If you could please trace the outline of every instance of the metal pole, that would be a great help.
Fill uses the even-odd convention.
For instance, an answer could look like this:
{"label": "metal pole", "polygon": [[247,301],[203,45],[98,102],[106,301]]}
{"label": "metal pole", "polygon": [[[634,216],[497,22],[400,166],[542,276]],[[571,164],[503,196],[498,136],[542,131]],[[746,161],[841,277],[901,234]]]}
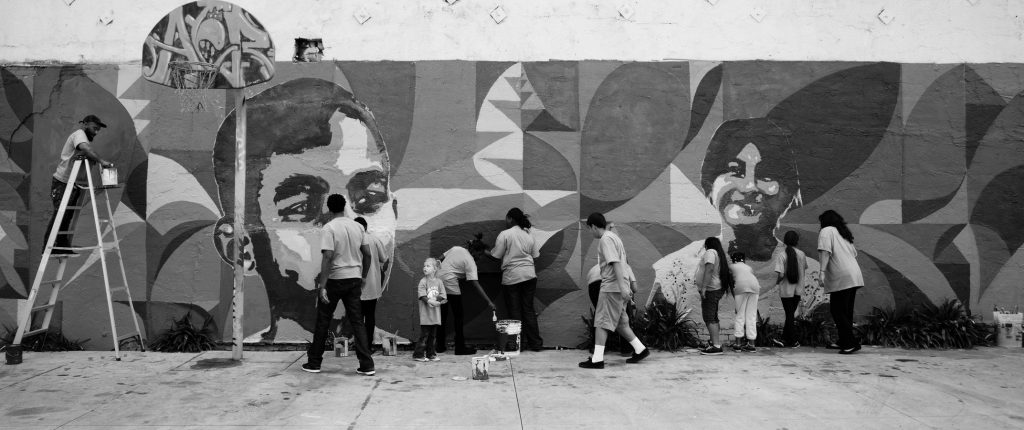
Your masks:
{"label": "metal pole", "polygon": [[233,89],[229,91],[234,93],[235,109],[235,132],[236,152],[234,190],[235,194],[233,232],[235,256],[234,261],[234,275],[232,305],[232,333],[233,337],[232,358],[236,360],[242,360],[243,342],[244,336],[243,329],[244,299],[244,247],[243,240],[245,236],[245,194],[246,162],[246,110],[244,89]]}

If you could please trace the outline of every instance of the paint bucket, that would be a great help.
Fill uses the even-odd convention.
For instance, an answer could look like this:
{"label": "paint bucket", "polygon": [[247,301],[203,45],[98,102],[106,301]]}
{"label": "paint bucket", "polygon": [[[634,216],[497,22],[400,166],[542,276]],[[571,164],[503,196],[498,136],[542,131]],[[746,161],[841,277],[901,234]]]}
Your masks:
{"label": "paint bucket", "polygon": [[1021,348],[1024,344],[1024,333],[1022,333],[1022,326],[1024,326],[1024,313],[1018,313],[998,312],[994,312],[994,318],[997,325],[997,332],[996,343],[998,347],[1015,348]]}
{"label": "paint bucket", "polygon": [[341,338],[336,340],[335,347],[335,357],[347,357],[349,354],[349,338]]}
{"label": "paint bucket", "polygon": [[392,335],[386,335],[382,337],[382,345],[383,355],[388,356],[397,356],[397,337]]}
{"label": "paint bucket", "polygon": [[116,168],[111,167],[109,168],[103,168],[101,171],[101,182],[103,186],[114,186],[118,185],[118,173]]}
{"label": "paint bucket", "polygon": [[[507,356],[518,356],[521,348],[521,321],[517,320],[498,320],[495,324],[498,335],[498,344],[496,349],[502,352]],[[511,343],[513,347],[507,347]]]}
{"label": "paint bucket", "polygon": [[6,364],[10,365],[14,365],[22,363],[22,357],[23,357],[21,345],[8,345],[5,350]]}
{"label": "paint bucket", "polygon": [[477,380],[489,380],[489,366],[490,358],[486,356],[481,357],[474,357],[471,359],[472,367],[472,379]]}

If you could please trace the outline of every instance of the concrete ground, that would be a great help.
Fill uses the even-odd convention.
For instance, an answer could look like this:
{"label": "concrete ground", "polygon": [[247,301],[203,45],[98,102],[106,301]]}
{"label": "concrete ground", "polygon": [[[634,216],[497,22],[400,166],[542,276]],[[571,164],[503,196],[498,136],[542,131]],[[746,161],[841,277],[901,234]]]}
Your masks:
{"label": "concrete ground", "polygon": [[320,374],[302,372],[303,352],[246,352],[242,363],[229,361],[230,351],[183,354],[130,352],[120,363],[104,352],[26,353],[21,365],[0,365],[0,428],[37,429],[134,428],[156,429],[211,428],[481,428],[516,429],[609,428],[812,429],[835,428],[1024,428],[1024,350],[994,348],[942,351],[910,351],[867,347],[856,355],[842,356],[825,349],[770,349],[712,357],[690,352],[656,352],[640,364],[624,364],[624,358],[611,353],[604,370],[586,370],[576,367],[588,354],[574,350],[528,352],[510,361],[491,362],[489,381],[471,380],[470,357],[441,354],[442,362],[415,363],[407,351],[391,357],[375,355],[377,375],[370,377],[355,374],[355,356],[337,358],[329,351]]}

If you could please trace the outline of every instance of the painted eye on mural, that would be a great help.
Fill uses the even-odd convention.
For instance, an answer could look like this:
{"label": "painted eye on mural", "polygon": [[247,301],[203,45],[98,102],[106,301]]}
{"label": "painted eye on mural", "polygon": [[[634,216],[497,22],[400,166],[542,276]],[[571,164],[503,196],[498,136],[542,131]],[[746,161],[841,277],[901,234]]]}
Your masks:
{"label": "painted eye on mural", "polygon": [[745,163],[737,161],[729,162],[727,169],[728,173],[738,177],[742,177],[745,173],[744,168]]}
{"label": "painted eye on mural", "polygon": [[371,170],[356,173],[352,179],[348,182],[347,189],[353,211],[362,215],[368,215],[376,213],[384,203],[388,202],[389,198],[387,191],[387,178],[383,171],[377,170]]}
{"label": "painted eye on mural", "polygon": [[330,190],[329,183],[317,176],[301,174],[294,174],[284,180],[275,188],[274,202],[278,208],[277,213],[282,222],[311,222],[317,220],[321,214],[326,195]]}

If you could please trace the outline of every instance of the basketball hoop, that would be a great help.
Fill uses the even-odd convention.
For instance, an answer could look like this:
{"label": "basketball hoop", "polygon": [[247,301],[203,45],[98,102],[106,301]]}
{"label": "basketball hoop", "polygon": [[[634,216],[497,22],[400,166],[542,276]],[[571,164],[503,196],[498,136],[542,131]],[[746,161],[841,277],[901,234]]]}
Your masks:
{"label": "basketball hoop", "polygon": [[168,63],[170,79],[170,83],[180,98],[181,106],[181,112],[202,112],[207,110],[208,104],[206,93],[213,83],[218,72],[218,67],[210,63],[186,61],[173,61]]}

